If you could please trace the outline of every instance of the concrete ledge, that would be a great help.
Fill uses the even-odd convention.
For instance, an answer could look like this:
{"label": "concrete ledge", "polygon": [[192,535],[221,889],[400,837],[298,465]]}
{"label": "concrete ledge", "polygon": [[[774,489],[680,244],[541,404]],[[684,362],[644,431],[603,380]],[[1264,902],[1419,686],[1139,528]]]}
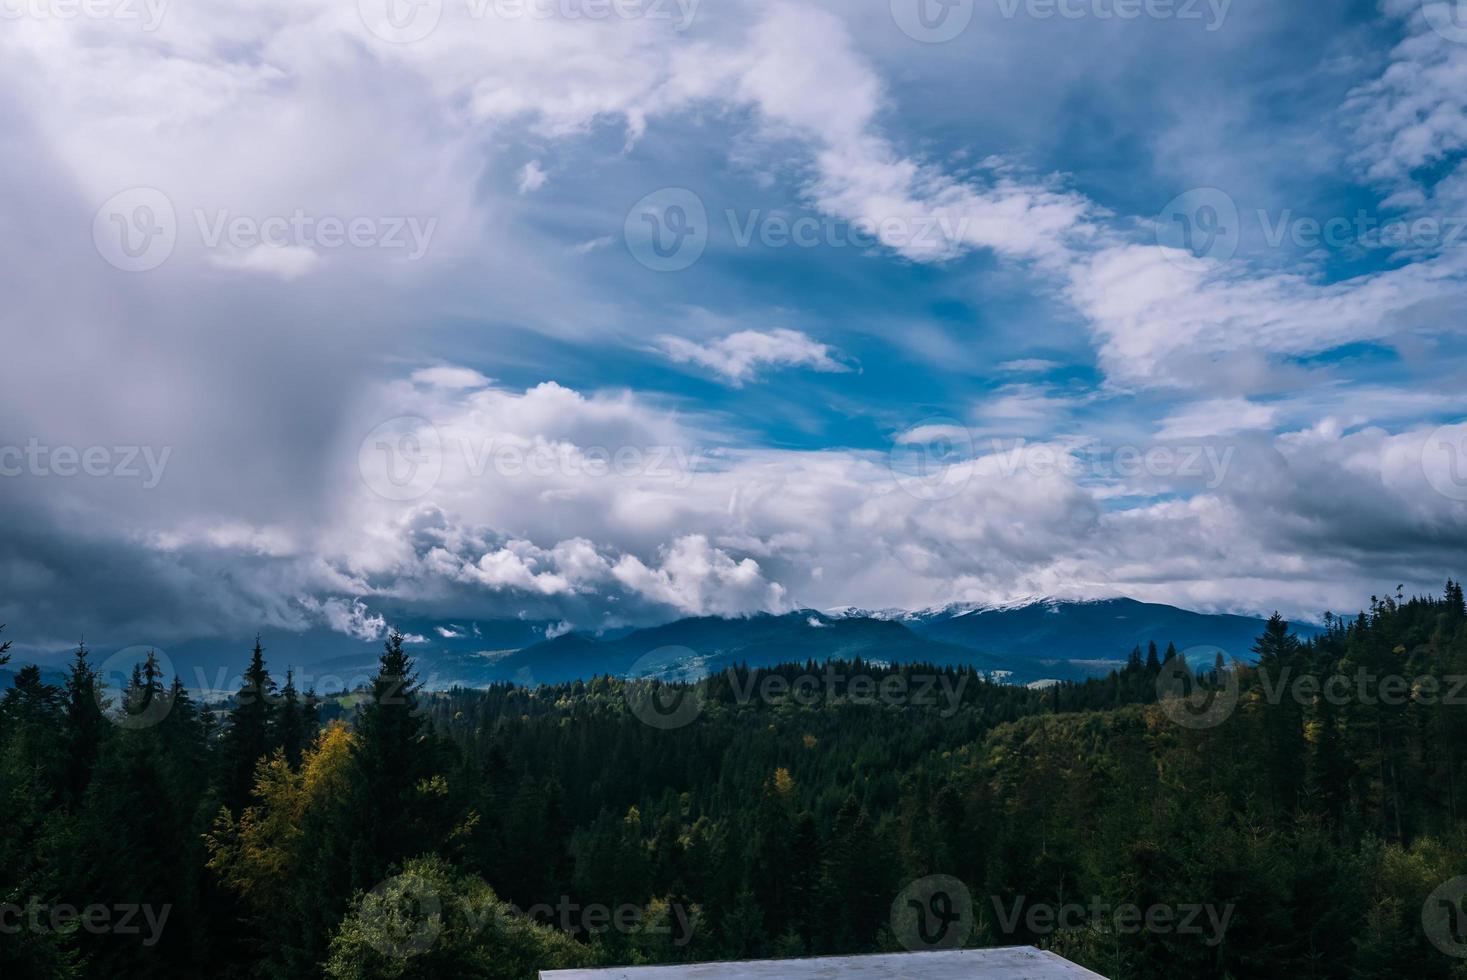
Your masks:
{"label": "concrete ledge", "polygon": [[1027,946],[1000,949],[968,950],[847,957],[830,957],[794,960],[737,962],[542,972],[542,980],[747,980],[970,980],[1107,980],[1099,975],[1074,964],[1054,954]]}

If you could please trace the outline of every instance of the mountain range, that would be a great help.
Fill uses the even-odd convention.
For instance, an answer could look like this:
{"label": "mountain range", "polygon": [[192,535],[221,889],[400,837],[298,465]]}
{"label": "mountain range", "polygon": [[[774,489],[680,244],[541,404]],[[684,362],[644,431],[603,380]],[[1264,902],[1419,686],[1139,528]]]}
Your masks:
{"label": "mountain range", "polygon": [[[1101,676],[1124,663],[1132,648],[1173,643],[1195,666],[1211,664],[1217,652],[1246,662],[1265,622],[1256,617],[1198,612],[1126,598],[1079,601],[1039,597],[994,605],[956,604],[915,611],[844,608],[737,617],[692,617],[647,628],[601,633],[564,632],[559,624],[524,620],[469,621],[403,620],[396,624],[408,636],[421,678],[428,687],[479,686],[505,681],[523,684],[555,683],[604,675],[702,675],[739,664],[751,666],[857,659],[972,667],[999,681],[1022,683]],[[293,664],[300,684],[328,690],[349,689],[372,675],[381,643],[318,629],[309,633],[264,637],[268,661],[278,678]],[[193,688],[230,689],[246,659],[249,643],[197,640],[167,651],[172,668]],[[63,666],[67,655],[54,653],[41,662],[50,675]],[[117,651],[98,648],[92,658],[98,664]],[[1293,625],[1302,636],[1318,632],[1312,624]]]}

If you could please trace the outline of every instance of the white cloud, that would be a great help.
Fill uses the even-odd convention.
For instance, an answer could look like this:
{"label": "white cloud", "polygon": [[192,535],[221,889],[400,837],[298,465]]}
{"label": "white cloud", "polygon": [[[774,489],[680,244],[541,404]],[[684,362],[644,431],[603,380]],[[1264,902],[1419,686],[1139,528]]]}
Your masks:
{"label": "white cloud", "polygon": [[738,560],[710,544],[703,535],[684,535],[660,552],[661,567],[650,567],[633,555],[624,556],[613,569],[614,578],[634,592],[689,615],[736,615],[756,611],[783,612],[789,608],[784,586],[766,580],[757,562],[750,558]]}
{"label": "white cloud", "polygon": [[611,246],[616,242],[612,236],[604,236],[585,241],[572,246],[570,250],[572,254],[583,255]]}
{"label": "white cloud", "polygon": [[1251,430],[1269,429],[1274,425],[1276,413],[1271,407],[1254,403],[1242,398],[1225,398],[1190,404],[1165,418],[1155,438],[1163,440],[1194,438],[1224,435]]}
{"label": "white cloud", "polygon": [[[1313,615],[1368,595],[1379,568],[1435,539],[1429,577],[1451,573],[1448,542],[1467,539],[1467,521],[1453,501],[1432,490],[1422,467],[1423,428],[1346,433],[1338,426],[1274,435],[1236,430],[1262,423],[1269,406],[1217,401],[1179,411],[1163,423],[1162,437],[1206,438],[1217,453],[1161,471],[1131,473],[1094,457],[1107,443],[1097,435],[1024,447],[981,447],[956,459],[955,491],[926,497],[899,481],[885,452],[827,450],[806,452],[726,447],[713,451],[681,488],[674,474],[647,469],[591,474],[570,465],[509,477],[452,463],[417,513],[435,515],[403,524],[400,510],[368,495],[341,516],[347,533],[326,551],[404,594],[466,584],[487,589],[539,614],[593,627],[612,617],[752,612],[810,605],[914,606],[955,599],[995,600],[1021,593],[1124,593],[1206,607],[1254,605]],[[442,394],[430,405],[414,405],[448,440],[496,432],[520,445],[567,446],[565,460],[580,460],[590,438],[613,451],[655,438],[690,453],[703,436],[670,414],[631,396],[609,402],[556,388]],[[534,416],[555,429],[535,437],[522,421]],[[943,432],[911,430],[900,438],[925,443]],[[545,492],[563,493],[566,506],[546,509]],[[408,407],[378,398],[379,411],[403,411]],[[1315,411],[1300,403],[1286,409],[1291,418]],[[553,413],[535,405],[544,398],[558,406]]]}
{"label": "white cloud", "polygon": [[452,366],[435,366],[414,371],[410,377],[413,382],[431,387],[450,390],[467,390],[487,387],[493,382],[476,370]]}
{"label": "white cloud", "polygon": [[[0,33],[0,139],[15,143],[0,169],[27,192],[12,202],[18,231],[0,242],[8,266],[36,270],[0,315],[15,333],[44,320],[48,336],[27,332],[1,395],[7,437],[116,445],[144,439],[180,448],[163,490],[149,497],[112,483],[15,487],[0,553],[0,577],[14,606],[65,623],[74,609],[48,595],[72,578],[101,621],[142,623],[148,636],[242,624],[302,628],[322,622],[345,634],[376,639],[387,626],[370,602],[430,602],[487,616],[533,612],[580,626],[695,612],[746,612],[801,604],[911,604],[1090,588],[1182,602],[1280,604],[1308,613],[1370,594],[1382,569],[1435,578],[1452,571],[1466,537],[1460,504],[1435,491],[1423,473],[1421,412],[1452,409],[1390,391],[1262,402],[1214,388],[1230,359],[1299,357],[1360,340],[1387,340],[1438,303],[1454,317],[1464,277],[1462,250],[1338,283],[1165,253],[1058,178],[1034,177],[1000,159],[950,174],[889,135],[894,98],[835,14],[789,3],[739,5],[689,38],[654,20],[472,22],[458,3],[423,44],[391,46],[369,35],[352,4],[314,0],[213,0],[173,7],[156,37],[101,21],[76,31],[22,17]],[[876,226],[890,255],[935,264],[983,249],[1018,266],[1083,317],[1112,387],[1198,389],[1160,424],[1163,436],[1235,434],[1243,445],[1226,481],[1210,489],[1188,480],[1079,478],[1064,468],[1010,471],[995,457],[966,461],[961,491],[935,500],[905,492],[882,450],[777,451],[733,444],[709,422],[632,392],[578,391],[554,382],[508,391],[472,369],[440,364],[379,387],[382,363],[421,363],[441,349],[425,329],[438,318],[545,327],[545,307],[584,286],[503,227],[515,187],[482,180],[486,158],[530,129],[536,148],[620,124],[632,144],[675,115],[711,112],[754,124],[735,138],[773,147],[809,203],[832,217]],[[1463,52],[1420,32],[1397,49],[1386,72],[1351,96],[1363,174],[1413,209],[1464,196],[1455,178],[1421,179],[1462,150]],[[198,208],[252,217],[438,217],[429,260],[400,269],[355,249],[322,261],[301,243],[221,257],[189,237]],[[181,219],[178,252],[157,275],[126,282],[100,265],[87,235],[98,203],[131,185],[164,189]],[[836,350],[796,330],[744,331],[712,339],[665,338],[664,353],[738,385],[778,367],[847,371]],[[432,420],[442,473],[422,499],[403,504],[377,497],[358,470],[360,439],[383,419],[411,415]],[[1042,428],[1077,414],[1078,395],[1033,384],[1002,389],[976,410],[984,424]],[[538,158],[516,175],[526,193],[546,185]],[[79,374],[73,387],[53,383],[59,351]],[[70,411],[76,386],[97,394],[85,413]],[[583,255],[615,243],[604,234],[570,249]],[[1299,427],[1281,438],[1257,430],[1274,421]],[[1079,461],[1076,442],[1044,446]],[[918,443],[941,433],[929,426],[904,437]],[[1043,372],[1035,358],[1000,369]]]}
{"label": "white cloud", "polygon": [[1061,363],[1053,360],[1036,358],[1027,358],[1025,359],[1017,359],[1003,362],[998,365],[998,370],[1019,373],[1047,373],[1063,367]]}
{"label": "white cloud", "polygon": [[819,372],[847,372],[849,368],[835,359],[833,349],[801,332],[786,328],[763,332],[750,330],[741,331],[720,339],[701,344],[682,338],[669,336],[661,338],[662,350],[670,358],[679,363],[692,363],[715,371],[736,386],[746,382],[762,369],[788,367],[807,367]]}
{"label": "white cloud", "polygon": [[376,641],[386,634],[387,624],[383,615],[372,613],[361,599],[328,598],[324,600],[318,600],[314,596],[306,595],[299,598],[301,605],[318,617],[332,630],[365,641]]}
{"label": "white cloud", "polygon": [[321,256],[310,247],[294,245],[278,246],[258,245],[249,249],[236,252],[225,252],[212,255],[210,261],[222,268],[270,274],[287,281],[296,279],[315,269],[321,261]]}
{"label": "white cloud", "polygon": [[532,160],[519,171],[517,186],[520,194],[531,193],[540,189],[548,182],[548,175],[543,169],[538,161]]}

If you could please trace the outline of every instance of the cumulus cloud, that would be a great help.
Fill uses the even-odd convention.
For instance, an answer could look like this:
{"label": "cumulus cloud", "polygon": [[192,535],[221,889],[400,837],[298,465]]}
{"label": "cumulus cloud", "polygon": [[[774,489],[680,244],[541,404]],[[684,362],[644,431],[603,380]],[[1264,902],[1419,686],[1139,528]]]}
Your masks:
{"label": "cumulus cloud", "polygon": [[[28,193],[7,199],[0,261],[33,271],[0,309],[10,370],[0,391],[0,445],[139,446],[174,452],[162,482],[19,480],[9,484],[0,529],[0,615],[60,644],[89,622],[156,640],[232,629],[325,627],[362,640],[381,636],[389,606],[466,617],[539,616],[564,628],[852,603],[881,606],[1050,592],[1120,592],[1202,606],[1343,608],[1388,579],[1429,582],[1456,573],[1467,530],[1423,417],[1451,412],[1453,403],[1381,386],[1280,397],[1219,388],[1234,359],[1294,360],[1362,341],[1397,341],[1404,322],[1440,325],[1459,308],[1466,253],[1445,251],[1337,281],[1161,249],[1144,223],[1109,213],[1063,176],[1039,175],[997,156],[959,166],[900,139],[890,121],[897,98],[836,13],[794,3],[744,3],[686,35],[656,19],[472,21],[464,5],[446,4],[441,28],[418,44],[392,45],[373,35],[352,5],[318,0],[217,0],[171,8],[156,37],[103,21],[75,31],[29,18],[8,21],[0,42],[0,172]],[[943,439],[972,452],[916,475],[870,444],[778,451],[665,394],[570,385],[519,341],[536,330],[588,336],[623,310],[545,256],[578,255],[577,271],[608,257],[608,226],[574,202],[545,210],[554,249],[505,216],[547,203],[571,176],[547,183],[548,145],[593,143],[614,128],[610,158],[625,160],[671,119],[712,118],[735,134],[729,157],[779,156],[758,177],[783,182],[820,213],[873,229],[881,256],[926,276],[976,252],[995,258],[1083,326],[1111,392],[1181,391],[1186,403],[1159,409],[1156,440],[1228,438],[1224,472],[1127,472],[1095,462],[1105,432],[1061,440],[1047,433],[1096,409],[1090,395],[1036,382],[995,388],[962,419],[902,429],[906,447]],[[1438,213],[1461,193],[1463,54],[1415,22],[1379,78],[1356,88],[1343,110],[1358,119],[1355,167],[1405,213]],[[353,248],[322,257],[304,241],[235,251],[208,247],[197,221],[223,212],[248,219],[437,219],[433,251],[418,262],[391,248]],[[664,336],[661,353],[739,386],[777,368],[848,371],[850,358],[799,330],[746,330],[722,336]],[[100,204],[129,187],[161,190],[176,213],[178,246],[156,274],[132,278],[102,261],[90,236]],[[1018,456],[971,444],[989,428],[1039,438]],[[472,323],[471,356],[447,357],[438,322]],[[998,363],[1000,372],[1041,374],[1055,365],[1031,357]],[[503,386],[457,359],[524,382]]]}
{"label": "cumulus cloud", "polygon": [[736,615],[754,611],[785,611],[788,605],[784,587],[765,579],[757,562],[750,558],[736,560],[721,550],[710,546],[706,538],[700,535],[688,535],[679,538],[660,553],[661,567],[650,568],[635,556],[624,556],[613,569],[615,579],[634,591],[686,614],[707,614]]}
{"label": "cumulus cloud", "polygon": [[320,600],[313,596],[308,595],[300,597],[300,604],[321,619],[330,628],[340,633],[365,641],[374,641],[383,637],[387,629],[386,617],[372,613],[361,599],[346,600],[339,598]]}

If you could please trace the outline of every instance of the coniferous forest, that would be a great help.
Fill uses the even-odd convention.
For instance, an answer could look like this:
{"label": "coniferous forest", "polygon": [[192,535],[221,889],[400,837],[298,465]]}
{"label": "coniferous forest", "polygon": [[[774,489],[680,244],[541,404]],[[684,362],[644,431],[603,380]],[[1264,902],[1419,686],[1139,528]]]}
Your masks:
{"label": "coniferous forest", "polygon": [[1125,668],[1102,679],[1033,689],[989,683],[970,671],[862,662],[735,671],[688,685],[608,678],[533,689],[421,690],[399,635],[389,638],[371,688],[325,699],[274,673],[261,644],[244,653],[243,685],[227,703],[203,703],[147,657],[121,692],[105,691],[85,649],[78,649],[64,686],[45,683],[37,667],[21,665],[0,706],[0,977],[15,978],[530,978],[544,968],[889,951],[941,945],[1041,945],[1111,978],[1467,978],[1467,618],[1461,586],[1448,582],[1444,596],[1375,600],[1355,618],[1327,617],[1322,635],[1301,640],[1276,616],[1258,639],[1253,664],[1192,664],[1172,648],[1135,650]]}

